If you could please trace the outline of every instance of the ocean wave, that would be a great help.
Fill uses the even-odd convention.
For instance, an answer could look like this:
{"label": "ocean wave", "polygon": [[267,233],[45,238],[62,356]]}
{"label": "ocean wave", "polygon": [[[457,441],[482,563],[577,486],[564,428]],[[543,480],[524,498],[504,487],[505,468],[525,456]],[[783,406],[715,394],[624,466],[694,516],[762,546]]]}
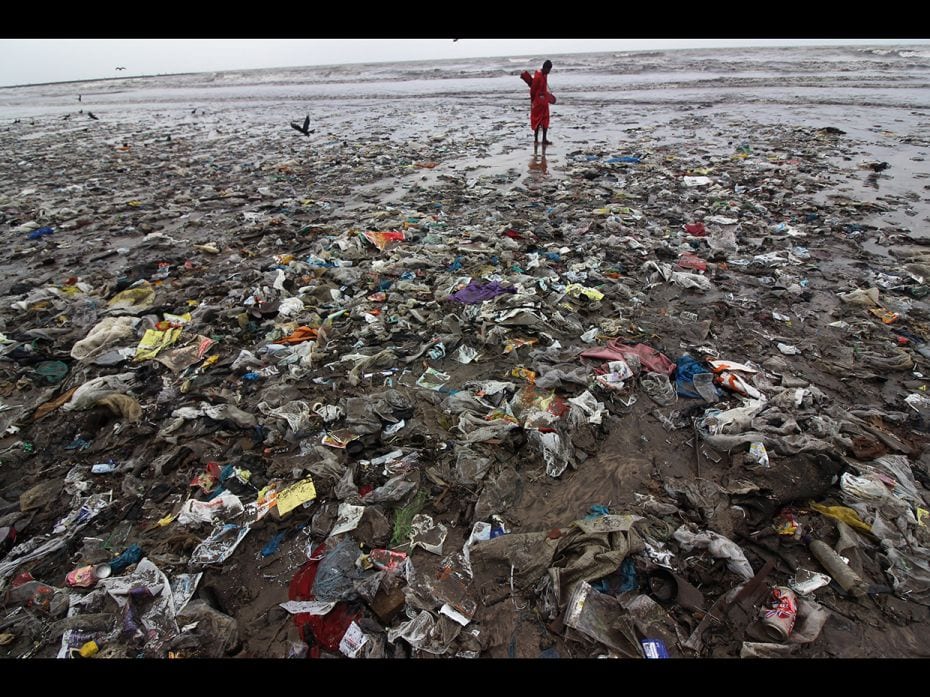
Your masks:
{"label": "ocean wave", "polygon": [[858,49],[857,53],[862,53],[874,56],[888,57],[907,58],[930,59],[930,48],[920,48],[908,49],[900,47],[892,48],[870,48]]}

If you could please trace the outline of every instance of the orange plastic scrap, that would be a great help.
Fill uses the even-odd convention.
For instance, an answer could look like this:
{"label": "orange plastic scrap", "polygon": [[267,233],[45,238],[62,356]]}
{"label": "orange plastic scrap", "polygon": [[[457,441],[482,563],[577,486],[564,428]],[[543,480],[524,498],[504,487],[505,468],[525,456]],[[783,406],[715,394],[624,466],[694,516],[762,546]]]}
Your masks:
{"label": "orange plastic scrap", "polygon": [[384,251],[387,246],[392,242],[404,241],[406,239],[403,231],[388,231],[382,232],[372,231],[362,232],[362,236],[381,251]]}
{"label": "orange plastic scrap", "polygon": [[870,308],[869,312],[880,319],[881,319],[884,324],[889,325],[895,322],[900,317],[897,313],[881,308]]}
{"label": "orange plastic scrap", "polygon": [[525,368],[521,366],[522,367],[513,368],[511,372],[511,377],[521,378],[525,379],[528,383],[535,384],[536,378],[536,373],[533,371]]}
{"label": "orange plastic scrap", "polygon": [[844,506],[828,506],[810,501],[809,507],[828,517],[841,521],[863,532],[872,534],[872,530],[870,525],[861,520],[855,510]]}
{"label": "orange plastic scrap", "polygon": [[719,373],[723,371],[736,371],[752,373],[758,373],[758,370],[746,365],[732,361],[722,360],[709,360],[708,362],[712,367],[712,371],[715,373]]}
{"label": "orange plastic scrap", "polygon": [[317,338],[317,330],[307,326],[299,326],[289,335],[277,341],[276,343],[283,344],[296,344]]}
{"label": "orange plastic scrap", "polygon": [[37,408],[33,414],[32,419],[33,422],[38,421],[57,409],[70,400],[72,396],[79,386],[76,386],[55,399],[48,402],[44,403]]}

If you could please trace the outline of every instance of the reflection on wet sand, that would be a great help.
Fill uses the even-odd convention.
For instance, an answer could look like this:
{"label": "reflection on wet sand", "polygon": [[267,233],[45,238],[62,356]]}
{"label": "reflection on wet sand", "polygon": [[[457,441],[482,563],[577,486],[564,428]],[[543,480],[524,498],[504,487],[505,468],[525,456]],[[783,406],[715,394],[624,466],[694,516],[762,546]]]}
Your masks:
{"label": "reflection on wet sand", "polygon": [[545,176],[548,175],[548,165],[546,155],[546,148],[544,144],[541,148],[541,156],[540,153],[540,145],[538,142],[534,144],[534,154],[531,159],[528,166],[529,171]]}

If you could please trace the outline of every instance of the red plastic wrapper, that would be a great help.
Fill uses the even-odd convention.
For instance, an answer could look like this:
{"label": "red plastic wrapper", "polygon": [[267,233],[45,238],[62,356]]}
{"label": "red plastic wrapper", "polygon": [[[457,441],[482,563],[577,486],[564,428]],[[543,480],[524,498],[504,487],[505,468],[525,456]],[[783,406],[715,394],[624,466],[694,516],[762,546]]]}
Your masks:
{"label": "red plastic wrapper", "polygon": [[369,555],[371,562],[379,569],[387,571],[390,573],[398,573],[401,569],[407,557],[407,553],[384,549],[373,549]]}
{"label": "red plastic wrapper", "polygon": [[205,493],[211,491],[220,480],[220,468],[219,463],[213,462],[207,462],[206,471],[199,474],[192,479],[190,485],[192,487],[199,486]]}
{"label": "red plastic wrapper", "polygon": [[[326,615],[311,615],[307,613],[294,614],[294,621],[302,640],[311,645],[308,657],[316,658],[320,656],[320,649],[333,653],[338,653],[340,642],[351,624],[362,617],[361,612],[352,608],[349,603],[340,602]],[[292,578],[288,594],[290,600],[305,601],[316,599],[311,590],[315,581],[319,564],[327,551],[324,543],[314,550],[314,556],[303,565]]]}
{"label": "red plastic wrapper", "polygon": [[677,264],[680,268],[689,269],[700,271],[705,271],[707,268],[707,262],[694,254],[686,253],[681,256],[678,261]]}
{"label": "red plastic wrapper", "polygon": [[704,224],[701,222],[694,223],[688,223],[683,226],[685,231],[690,234],[696,236],[706,236],[707,233]]}
{"label": "red plastic wrapper", "polygon": [[583,351],[580,356],[590,358],[597,358],[607,361],[614,361],[620,359],[626,360],[631,354],[636,355],[644,372],[655,372],[670,375],[676,370],[676,364],[663,354],[656,350],[644,344],[628,345],[619,343],[615,341],[610,341],[605,348],[593,349]]}

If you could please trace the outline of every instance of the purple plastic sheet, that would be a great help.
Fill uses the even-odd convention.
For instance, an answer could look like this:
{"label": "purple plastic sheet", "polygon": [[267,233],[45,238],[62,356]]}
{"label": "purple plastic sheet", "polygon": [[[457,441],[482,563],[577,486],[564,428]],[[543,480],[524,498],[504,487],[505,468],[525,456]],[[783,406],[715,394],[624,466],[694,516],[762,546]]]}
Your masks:
{"label": "purple plastic sheet", "polygon": [[505,293],[515,293],[516,289],[512,287],[504,287],[499,281],[493,281],[482,284],[473,280],[464,288],[450,295],[449,299],[466,304],[474,304],[486,301]]}

